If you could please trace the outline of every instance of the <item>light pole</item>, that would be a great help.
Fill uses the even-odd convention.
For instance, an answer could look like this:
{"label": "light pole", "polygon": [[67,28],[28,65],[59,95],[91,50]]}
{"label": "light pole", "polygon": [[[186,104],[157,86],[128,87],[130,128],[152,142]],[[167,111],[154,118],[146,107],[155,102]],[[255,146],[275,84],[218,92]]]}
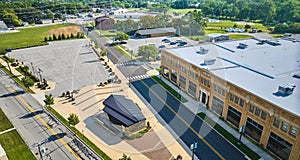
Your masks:
{"label": "light pole", "polygon": [[242,144],[241,143],[242,134],[244,133],[246,126],[244,125],[242,126],[241,126],[239,130],[240,136],[238,142],[238,144]]}
{"label": "light pole", "polygon": [[196,151],[198,144],[198,142],[195,142],[190,145],[190,149],[192,150],[192,160],[194,160],[195,149]]}

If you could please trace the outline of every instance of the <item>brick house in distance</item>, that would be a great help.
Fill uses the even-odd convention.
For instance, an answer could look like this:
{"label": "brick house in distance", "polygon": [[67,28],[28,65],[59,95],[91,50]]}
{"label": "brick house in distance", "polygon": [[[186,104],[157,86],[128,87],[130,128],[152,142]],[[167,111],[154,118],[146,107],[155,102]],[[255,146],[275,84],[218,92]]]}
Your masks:
{"label": "brick house in distance", "polygon": [[112,27],[115,22],[115,20],[106,16],[100,16],[102,17],[97,17],[95,20],[95,24],[97,29],[104,30],[112,30]]}

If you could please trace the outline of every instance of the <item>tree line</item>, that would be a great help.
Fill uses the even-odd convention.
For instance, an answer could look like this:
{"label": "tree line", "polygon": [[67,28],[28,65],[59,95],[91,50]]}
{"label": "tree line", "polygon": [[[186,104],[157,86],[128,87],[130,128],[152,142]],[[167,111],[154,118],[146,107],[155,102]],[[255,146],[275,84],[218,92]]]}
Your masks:
{"label": "tree line", "polygon": [[201,11],[199,10],[195,10],[187,13],[183,16],[180,18],[172,18],[170,15],[166,14],[159,14],[155,16],[149,16],[151,15],[143,16],[142,16],[138,22],[135,21],[131,19],[128,19],[124,21],[118,21],[113,25],[113,29],[132,35],[134,34],[136,30],[141,29],[163,28],[170,27],[174,27],[176,30],[178,35],[188,36],[197,35],[203,35],[204,33],[204,29],[207,24],[206,23],[206,19],[202,19],[203,15]]}

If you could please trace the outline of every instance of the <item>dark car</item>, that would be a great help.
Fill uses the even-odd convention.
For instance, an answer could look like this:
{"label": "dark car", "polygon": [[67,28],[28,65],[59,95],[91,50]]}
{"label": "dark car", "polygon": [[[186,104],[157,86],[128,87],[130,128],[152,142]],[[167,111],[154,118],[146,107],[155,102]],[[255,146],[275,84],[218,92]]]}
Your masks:
{"label": "dark car", "polygon": [[162,42],[168,43],[172,42],[168,39],[163,39]]}
{"label": "dark car", "polygon": [[176,45],[176,42],[170,42],[170,45]]}

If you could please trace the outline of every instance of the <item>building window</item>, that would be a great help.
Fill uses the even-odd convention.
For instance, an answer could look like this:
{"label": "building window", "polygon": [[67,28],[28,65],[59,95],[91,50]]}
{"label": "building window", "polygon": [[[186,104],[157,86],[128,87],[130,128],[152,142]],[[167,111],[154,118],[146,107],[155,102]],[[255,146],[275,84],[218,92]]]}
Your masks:
{"label": "building window", "polygon": [[282,129],[285,133],[288,129],[289,125],[285,122],[283,122],[281,127],[281,131]]}
{"label": "building window", "polygon": [[266,118],[266,112],[262,111],[261,116],[261,117],[264,121]]}
{"label": "building window", "polygon": [[242,99],[240,99],[240,102],[239,104],[242,108],[244,105],[244,100]]}
{"label": "building window", "polygon": [[280,121],[281,120],[277,117],[274,119],[273,126],[278,127],[279,127]]}
{"label": "building window", "polygon": [[295,137],[297,136],[298,130],[297,128],[293,127],[291,127],[289,134]]}
{"label": "building window", "polygon": [[260,114],[260,109],[256,107],[255,114],[255,115],[259,116]]}
{"label": "building window", "polygon": [[231,92],[230,94],[230,101],[233,101],[234,100],[234,96]]}
{"label": "building window", "polygon": [[225,96],[225,91],[226,90],[222,89],[222,95]]}
{"label": "building window", "polygon": [[237,105],[239,102],[239,97],[235,96],[235,101],[234,101]]}
{"label": "building window", "polygon": [[255,106],[251,105],[250,106],[249,110],[252,114],[254,112]]}

